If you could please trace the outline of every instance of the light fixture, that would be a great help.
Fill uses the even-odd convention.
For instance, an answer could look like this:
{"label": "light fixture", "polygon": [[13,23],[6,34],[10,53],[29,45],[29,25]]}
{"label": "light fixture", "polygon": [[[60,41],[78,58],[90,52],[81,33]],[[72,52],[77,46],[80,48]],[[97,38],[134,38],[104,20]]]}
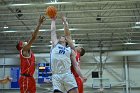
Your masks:
{"label": "light fixture", "polygon": [[10,4],[10,6],[26,6],[31,5],[33,4]]}
{"label": "light fixture", "polygon": [[48,31],[45,29],[42,29],[38,30],[43,32],[44,31]]}
{"label": "light fixture", "polygon": [[73,2],[49,2],[51,3],[44,3],[46,4],[50,4],[48,5],[53,4],[68,4]]}
{"label": "light fixture", "polygon": [[52,41],[49,42],[52,44]]}
{"label": "light fixture", "polygon": [[[73,28],[69,28],[70,31],[74,30],[78,30],[79,29]],[[65,28],[61,29],[57,29],[60,31],[63,31],[64,29]]]}
{"label": "light fixture", "polygon": [[140,24],[140,22],[136,22],[136,25]]}
{"label": "light fixture", "polygon": [[131,28],[139,29],[140,27],[140,26],[134,26],[132,27]]}
{"label": "light fixture", "polygon": [[9,27],[5,25],[3,28],[5,29],[9,28]]}
{"label": "light fixture", "polygon": [[58,0],[52,0],[49,2],[58,2]]}
{"label": "light fixture", "polygon": [[74,44],[75,42],[75,40],[71,40],[73,41]]}
{"label": "light fixture", "polygon": [[10,30],[12,31],[8,30],[10,31],[1,31],[4,32],[16,32],[18,31],[14,31]]}
{"label": "light fixture", "polygon": [[128,45],[139,44],[137,43],[132,43],[132,39],[130,38],[128,38],[127,42],[123,44]]}
{"label": "light fixture", "polygon": [[31,45],[33,46],[30,47],[37,47],[35,46]]}
{"label": "light fixture", "polygon": [[128,42],[123,44],[127,45],[131,45],[136,44],[138,43],[134,43]]}
{"label": "light fixture", "polygon": [[52,45],[46,45],[46,47],[52,47]]}

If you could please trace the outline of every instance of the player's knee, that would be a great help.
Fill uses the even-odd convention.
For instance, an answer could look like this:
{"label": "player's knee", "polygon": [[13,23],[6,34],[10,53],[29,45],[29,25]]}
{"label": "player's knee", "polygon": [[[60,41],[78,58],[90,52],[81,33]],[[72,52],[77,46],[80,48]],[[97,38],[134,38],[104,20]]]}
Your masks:
{"label": "player's knee", "polygon": [[52,93],[64,93],[59,90],[54,90],[54,92]]}
{"label": "player's knee", "polygon": [[69,89],[68,93],[79,93],[78,90],[78,88],[74,88],[70,90]]}

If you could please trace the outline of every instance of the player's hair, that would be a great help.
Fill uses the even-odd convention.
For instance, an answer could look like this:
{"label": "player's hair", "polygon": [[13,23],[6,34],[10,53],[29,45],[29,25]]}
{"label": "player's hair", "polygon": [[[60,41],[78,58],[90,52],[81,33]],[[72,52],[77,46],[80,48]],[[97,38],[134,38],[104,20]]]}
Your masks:
{"label": "player's hair", "polygon": [[80,57],[81,55],[82,57],[85,53],[85,49],[81,47]]}
{"label": "player's hair", "polygon": [[[66,47],[68,47],[68,42],[66,42]],[[59,38],[64,37],[66,36],[59,36]],[[65,39],[66,41],[66,38]]]}
{"label": "player's hair", "polygon": [[19,48],[19,43],[17,43],[16,48],[19,52],[20,49]]}
{"label": "player's hair", "polygon": [[68,47],[68,42],[66,42],[66,47]]}
{"label": "player's hair", "polygon": [[22,41],[19,41],[16,46],[16,48],[19,52],[22,48],[22,43],[23,45]]}

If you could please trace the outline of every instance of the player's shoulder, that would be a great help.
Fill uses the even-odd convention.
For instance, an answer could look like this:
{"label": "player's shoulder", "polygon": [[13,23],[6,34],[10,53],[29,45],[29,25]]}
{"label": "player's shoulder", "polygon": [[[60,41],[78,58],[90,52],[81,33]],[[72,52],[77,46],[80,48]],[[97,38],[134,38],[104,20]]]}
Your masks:
{"label": "player's shoulder", "polygon": [[76,52],[72,49],[71,50],[72,54],[75,56],[76,56]]}
{"label": "player's shoulder", "polygon": [[53,49],[61,45],[58,43],[56,44],[52,44],[51,49]]}
{"label": "player's shoulder", "polygon": [[72,47],[66,46],[66,49],[72,52],[74,50],[70,48]]}

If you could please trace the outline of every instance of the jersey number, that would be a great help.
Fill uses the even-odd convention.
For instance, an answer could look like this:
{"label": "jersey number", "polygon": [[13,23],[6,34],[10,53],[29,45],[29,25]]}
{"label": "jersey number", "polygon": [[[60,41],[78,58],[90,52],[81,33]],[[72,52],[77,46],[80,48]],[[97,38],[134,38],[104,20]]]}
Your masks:
{"label": "jersey number", "polygon": [[65,50],[59,50],[59,54],[65,54]]}

